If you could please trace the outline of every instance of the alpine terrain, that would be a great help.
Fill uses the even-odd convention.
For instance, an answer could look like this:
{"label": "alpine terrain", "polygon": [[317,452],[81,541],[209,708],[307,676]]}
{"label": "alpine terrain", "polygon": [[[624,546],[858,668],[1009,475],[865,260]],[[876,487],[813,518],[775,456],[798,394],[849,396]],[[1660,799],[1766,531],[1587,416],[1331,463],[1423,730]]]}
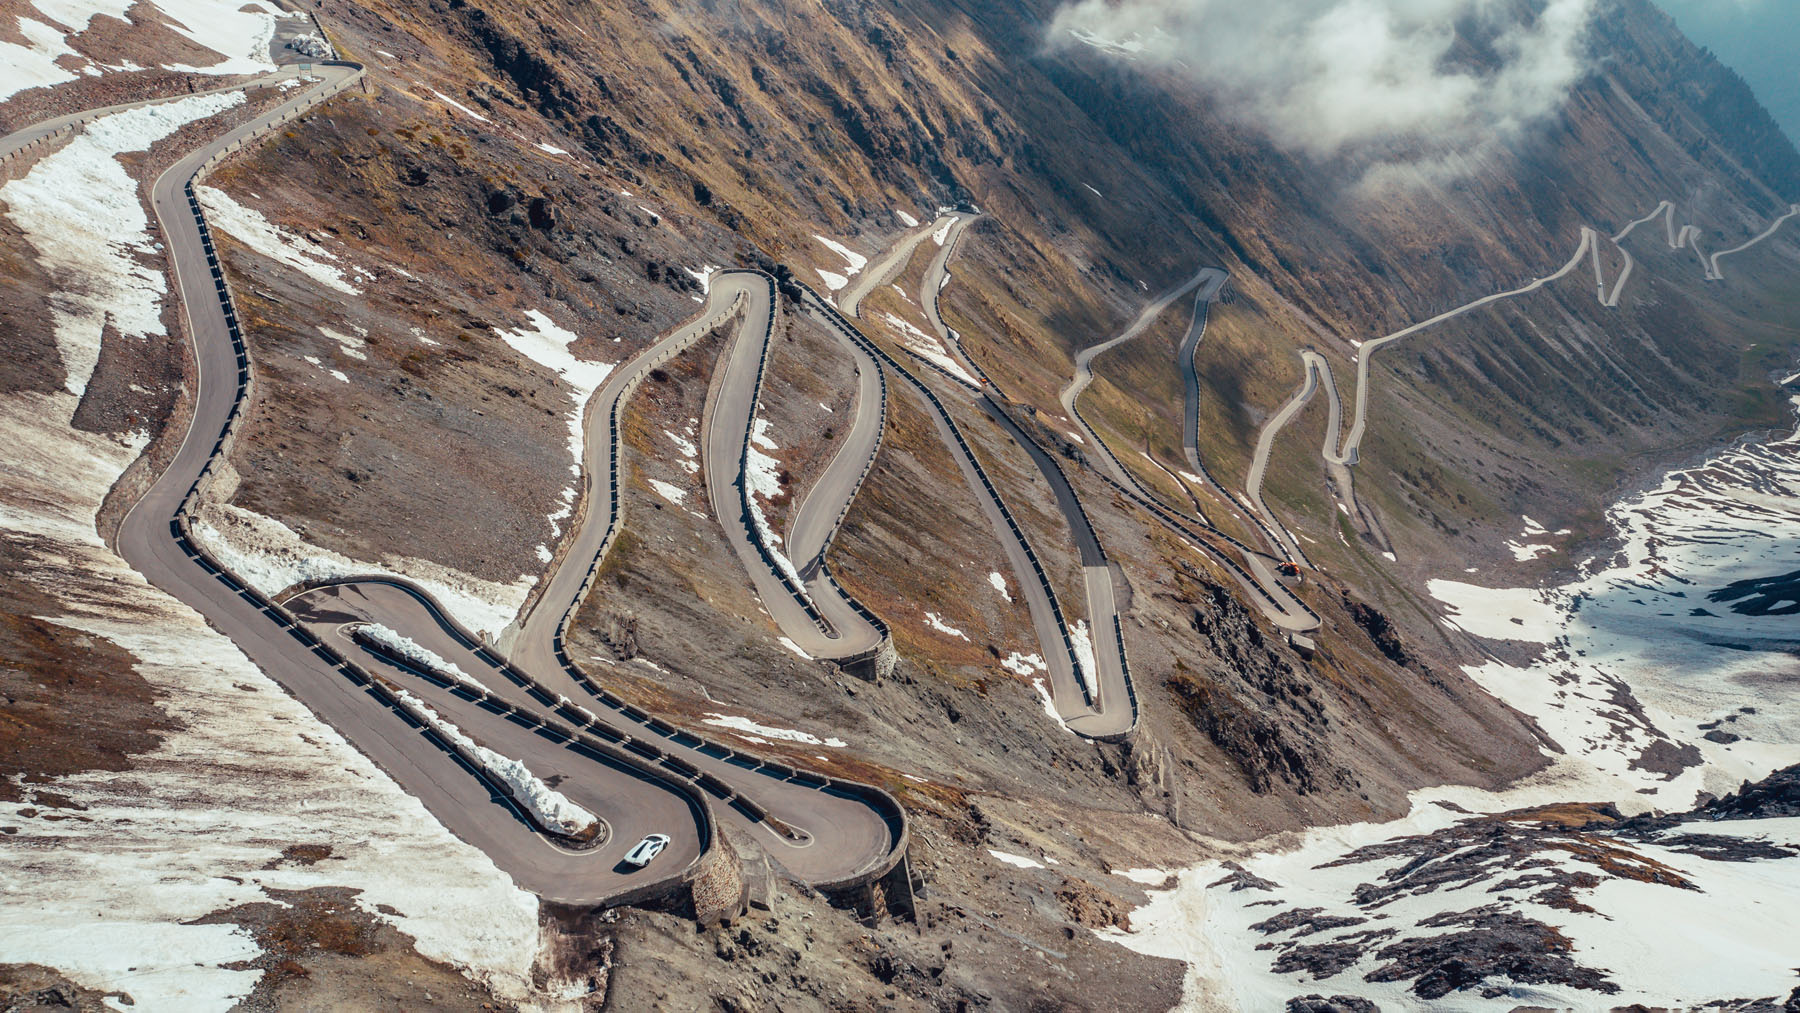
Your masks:
{"label": "alpine terrain", "polygon": [[[640,0],[0,0],[0,1008],[103,1010],[1800,1010],[1800,155],[1748,85],[1649,0],[1021,0]],[[1745,15],[1786,23],[1780,0],[1746,0]]]}

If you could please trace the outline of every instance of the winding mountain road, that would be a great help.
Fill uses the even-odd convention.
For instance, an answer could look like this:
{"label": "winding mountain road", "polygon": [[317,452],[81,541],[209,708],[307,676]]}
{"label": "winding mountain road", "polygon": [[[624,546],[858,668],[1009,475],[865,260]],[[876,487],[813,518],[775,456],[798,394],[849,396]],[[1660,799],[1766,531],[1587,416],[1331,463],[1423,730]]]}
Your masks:
{"label": "winding mountain road", "polygon": [[[150,185],[151,203],[188,327],[197,382],[191,417],[170,463],[125,515],[115,538],[116,551],[153,584],[200,612],[258,666],[369,757],[462,839],[482,849],[521,886],[551,900],[585,904],[616,902],[667,890],[691,875],[700,856],[715,845],[714,813],[750,833],[797,876],[826,890],[868,881],[901,860],[907,836],[904,813],[884,792],[762,760],[678,729],[612,697],[578,670],[562,649],[562,634],[619,522],[616,491],[618,406],[649,368],[734,314],[748,326],[765,318],[772,287],[766,276],[737,272],[722,276],[701,314],[612,375],[590,417],[587,509],[564,557],[577,562],[555,570],[517,638],[522,665],[508,661],[451,620],[426,592],[391,578],[370,577],[301,590],[278,604],[223,568],[190,533],[199,520],[200,498],[244,413],[253,377],[219,262],[191,188],[213,162],[354,83],[364,72],[355,64],[316,63],[316,81],[250,123],[228,130],[177,160]],[[470,766],[396,701],[401,687],[490,748],[518,761],[599,816],[608,829],[596,847],[576,850],[543,831],[488,775]],[[471,694],[370,652],[345,634],[349,622],[375,622],[416,640],[475,675],[493,695]],[[24,153],[93,118],[96,113],[61,117],[0,138],[0,153]],[[635,871],[618,860],[644,833],[668,832],[676,843],[649,869]],[[293,76],[284,72],[246,82],[247,87]]]}
{"label": "winding mountain road", "polygon": [[[1348,432],[1342,435],[1339,403],[1329,361],[1311,349],[1300,352],[1306,377],[1303,387],[1264,424],[1246,481],[1246,494],[1265,522],[1286,533],[1263,500],[1261,488],[1275,437],[1297,415],[1318,389],[1324,388],[1331,409],[1321,454],[1340,493],[1340,502],[1353,517],[1359,513],[1350,470],[1358,462],[1368,417],[1370,361],[1381,348],[1483,307],[1531,293],[1574,272],[1586,257],[1594,270],[1596,301],[1604,308],[1616,308],[1635,269],[1635,259],[1621,244],[1638,228],[1662,216],[1666,226],[1666,240],[1671,250],[1692,249],[1698,259],[1706,282],[1723,280],[1720,259],[1749,249],[1773,236],[1785,222],[1800,215],[1800,204],[1792,205],[1762,232],[1736,247],[1708,255],[1699,248],[1700,230],[1691,224],[1676,228],[1674,203],[1665,200],[1649,213],[1630,222],[1618,233],[1606,239],[1594,228],[1583,226],[1575,252],[1558,270],[1513,289],[1486,296],[1358,346],[1356,359],[1356,399]],[[1603,242],[1610,242],[1621,257],[1622,268],[1609,288],[1601,255]]]}

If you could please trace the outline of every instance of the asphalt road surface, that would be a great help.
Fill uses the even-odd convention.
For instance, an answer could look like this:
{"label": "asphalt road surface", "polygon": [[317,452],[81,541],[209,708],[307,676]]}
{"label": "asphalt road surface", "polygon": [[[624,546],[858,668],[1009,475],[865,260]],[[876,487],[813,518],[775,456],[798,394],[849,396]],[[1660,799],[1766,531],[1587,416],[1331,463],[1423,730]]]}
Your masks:
{"label": "asphalt road surface", "polygon": [[[292,599],[297,625],[190,554],[179,539],[178,513],[213,456],[217,438],[238,410],[240,364],[199,227],[186,199],[185,186],[207,159],[270,128],[278,117],[361,75],[360,67],[320,65],[312,69],[319,82],[295,92],[282,105],[188,153],[151,183],[151,200],[191,335],[198,383],[190,423],[170,465],[124,517],[115,543],[121,555],[155,585],[199,611],[263,670],[378,764],[460,838],[482,849],[522,887],[549,899],[593,904],[677,879],[713,839],[709,808],[754,835],[799,878],[822,884],[836,883],[890,866],[905,827],[898,809],[871,805],[865,797],[746,757],[666,726],[652,733],[647,715],[633,716],[639,738],[657,737],[664,752],[692,756],[692,767],[714,774],[733,796],[755,800],[781,823],[752,819],[750,812],[728,803],[704,807],[662,772],[570,745],[522,719],[505,717],[423,676],[372,656],[344,635],[346,621],[376,621],[437,650],[497,692],[551,711],[496,666],[423,595],[378,578],[315,589]],[[410,717],[352,678],[330,653],[308,646],[301,629],[418,697],[488,747],[516,759],[601,818],[609,830],[600,846],[579,851],[541,832],[488,778],[470,767]],[[668,832],[675,842],[648,869],[634,871],[617,860],[648,832]],[[558,569],[539,605],[556,629],[559,599],[582,585],[582,565]],[[727,277],[694,327],[700,329],[733,310],[738,288],[751,297],[759,286]],[[0,139],[0,151],[14,151],[83,117],[79,115],[34,126]],[[538,650],[532,681],[575,683]],[[544,642],[543,625],[527,623],[520,641],[529,655]],[[611,505],[609,480],[592,501]],[[680,332],[663,341],[677,343],[693,336]],[[288,77],[284,72],[245,85]]]}

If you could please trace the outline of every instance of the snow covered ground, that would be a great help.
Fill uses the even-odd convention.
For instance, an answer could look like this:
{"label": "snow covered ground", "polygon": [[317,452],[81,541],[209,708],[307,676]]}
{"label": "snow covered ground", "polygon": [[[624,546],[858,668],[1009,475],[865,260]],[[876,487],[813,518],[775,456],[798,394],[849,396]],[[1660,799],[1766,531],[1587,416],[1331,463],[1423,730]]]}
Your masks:
{"label": "snow covered ground", "polygon": [[[1386,886],[1424,881],[1422,870],[1454,863],[1456,848],[1420,866],[1408,842],[1417,835],[1439,835],[1466,849],[1455,824],[1477,814],[1576,800],[1608,800],[1626,812],[1689,809],[1700,790],[1720,794],[1800,760],[1800,663],[1791,651],[1797,636],[1781,582],[1761,600],[1733,583],[1800,572],[1800,435],[1730,448],[1609,510],[1622,549],[1611,558],[1585,560],[1579,579],[1552,589],[1487,588],[1441,579],[1429,587],[1448,610],[1446,622],[1481,637],[1540,645],[1537,659],[1521,665],[1495,661],[1467,668],[1476,681],[1535,720],[1564,750],[1543,773],[1499,794],[1452,787],[1416,792],[1409,816],[1395,822],[1324,828],[1216,850],[1271,887],[1251,886],[1220,859],[1178,871],[1177,882],[1131,914],[1133,933],[1113,933],[1127,947],[1188,962],[1186,1007],[1210,1010],[1280,1008],[1287,998],[1308,993],[1365,995],[1389,1010],[1427,1007],[1409,980],[1373,981],[1394,938],[1435,937],[1466,928],[1434,916],[1485,907],[1541,923],[1566,936],[1573,965],[1601,972],[1619,991],[1607,994],[1562,983],[1495,982],[1499,992],[1456,991],[1428,1005],[1442,1010],[1693,1004],[1720,998],[1786,996],[1796,985],[1791,913],[1800,902],[1800,857],[1729,862],[1661,838],[1625,842],[1614,868],[1597,871],[1579,843],[1549,844],[1529,852],[1534,876],[1598,874],[1598,882],[1574,892],[1575,906],[1547,901],[1528,880],[1502,884],[1503,862],[1455,887],[1410,890],[1376,908],[1367,902]],[[1687,824],[1680,832],[1751,836],[1800,850],[1800,819]],[[1349,940],[1355,959],[1327,978],[1277,961],[1314,944]],[[1312,934],[1266,922],[1280,911],[1315,908],[1320,917],[1358,922],[1308,921]],[[1688,886],[1618,873],[1660,867]],[[1549,533],[1527,517],[1523,537]],[[1732,603],[1758,605],[1746,614],[1730,610]]]}
{"label": "snow covered ground", "polygon": [[[99,352],[102,327],[112,322],[116,341],[164,337],[159,320],[162,279],[137,259],[152,248],[132,178],[107,166],[116,150],[135,150],[222,100],[197,98],[100,122],[88,141],[71,143],[83,161],[54,176],[62,192],[51,202],[21,201],[16,179],[0,195],[59,285],[56,339],[70,381],[62,391],[0,395],[0,428],[8,437],[7,463],[0,475],[0,535],[15,553],[6,579],[59,602],[45,617],[69,637],[105,640],[129,653],[177,727],[125,771],[80,773],[22,786],[27,795],[50,790],[86,808],[61,821],[23,815],[28,806],[0,805],[0,961],[48,964],[88,987],[125,992],[139,1010],[225,1011],[251,990],[261,972],[241,966],[256,945],[234,926],[191,924],[220,909],[271,899],[265,889],[354,888],[361,906],[415,938],[423,955],[456,963],[508,995],[527,999],[538,946],[537,905],[477,850],[457,840],[375,766],[264,675],[192,610],[150,586],[104,545],[95,525],[103,496],[144,446],[142,435],[112,436],[77,430],[70,423]],[[281,862],[283,848],[293,844],[329,844],[333,860],[307,865]]]}
{"label": "snow covered ground", "polygon": [[98,360],[102,330],[111,324],[125,340],[143,340],[167,336],[160,316],[168,288],[137,187],[117,155],[143,151],[181,127],[243,103],[242,92],[202,96],[113,114],[94,121],[57,151],[38,160],[24,176],[0,186],[0,202],[59,289],[51,305],[53,331],[69,391],[80,396]]}
{"label": "snow covered ground", "polygon": [[360,576],[402,576],[424,587],[447,612],[472,631],[497,635],[514,621],[537,577],[525,574],[509,586],[481,579],[428,560],[392,555],[375,562],[357,560],[309,543],[280,521],[233,505],[207,504],[202,507],[194,533],[219,560],[260,591],[271,595],[304,581]]}
{"label": "snow covered ground", "polygon": [[[1496,661],[1466,669],[1483,687],[1534,718],[1564,747],[1649,805],[1684,809],[1700,789],[1718,794],[1800,758],[1800,664],[1791,652],[1798,635],[1791,614],[1741,614],[1717,596],[1732,582],[1800,572],[1800,439],[1726,449],[1701,466],[1670,473],[1656,488],[1615,505],[1608,515],[1623,548],[1613,558],[1584,560],[1581,577],[1563,586],[1545,589],[1489,588],[1448,580],[1431,581],[1430,592],[1447,606],[1447,622],[1477,635],[1541,645],[1537,660],[1520,666]],[[1634,762],[1646,748],[1665,741],[1699,763],[1671,780]],[[1737,741],[1717,742],[1712,722],[1723,722]],[[1632,707],[1618,693],[1622,687],[1642,707]]]}
{"label": "snow covered ground", "polygon": [[221,190],[208,186],[198,186],[195,190],[211,228],[238,240],[257,253],[300,272],[317,284],[347,295],[359,295],[361,291],[345,280],[343,268],[335,265],[338,256],[320,244],[309,242],[272,224],[258,210],[243,205]]}
{"label": "snow covered ground", "polygon": [[166,64],[170,70],[223,75],[255,74],[275,70],[268,48],[274,33],[277,8],[255,0],[245,4],[230,0],[157,0],[153,4],[131,0],[29,0],[13,16],[20,42],[0,41],[0,103],[21,91],[68,82],[80,76],[145,69],[90,50],[82,36],[97,18],[124,20],[128,11],[137,22],[164,23],[177,34],[217,54],[220,59],[201,65]]}
{"label": "snow covered ground", "polygon": [[836,748],[843,748],[848,744],[837,737],[820,738],[812,733],[763,725],[746,717],[719,713],[709,713],[702,723],[712,726],[724,728],[750,736],[760,737],[764,740],[779,740],[811,745],[820,745]]}

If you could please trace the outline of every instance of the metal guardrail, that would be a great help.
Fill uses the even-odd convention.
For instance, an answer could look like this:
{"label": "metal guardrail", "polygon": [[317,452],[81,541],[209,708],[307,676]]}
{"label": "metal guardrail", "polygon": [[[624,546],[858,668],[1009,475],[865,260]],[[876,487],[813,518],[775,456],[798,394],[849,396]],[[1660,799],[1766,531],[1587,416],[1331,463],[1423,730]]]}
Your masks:
{"label": "metal guardrail", "polygon": [[[253,134],[232,143],[203,162],[182,187],[202,242],[237,361],[237,387],[231,408],[200,473],[183,496],[171,520],[171,534],[186,554],[331,666],[393,707],[401,707],[379,680],[307,630],[284,607],[272,601],[210,554],[191,533],[195,505],[216,473],[216,466],[237,435],[252,382],[249,356],[228,283],[193,186],[254,137],[290,121],[362,79],[361,64],[320,61],[327,65],[353,66],[357,72],[310,95],[307,101],[266,120]],[[594,720],[585,725],[618,744],[568,735],[554,725],[508,704],[496,704],[540,728],[642,772],[686,796],[697,806],[703,839],[700,856],[678,876],[691,879],[717,841],[711,814],[692,763],[668,755],[652,744]],[[576,598],[557,627],[554,649],[560,663],[592,695],[673,739],[692,738],[708,749],[756,770],[766,765],[761,759],[718,745],[655,720],[596,685],[569,657],[562,641],[565,628],[593,583],[606,548],[616,537],[619,512],[617,436],[620,406],[630,391],[614,404],[614,443],[608,465],[615,491],[608,532]],[[828,890],[871,880],[885,874],[903,858],[911,835],[903,807],[886,792],[871,785],[812,773],[819,785],[859,799],[878,812],[894,836],[894,845],[872,867],[844,880],[815,886]],[[483,660],[533,688],[544,705],[558,707],[558,698],[461,628],[458,632]],[[731,791],[719,797],[755,820],[785,827],[760,805]]]}
{"label": "metal guardrail", "polygon": [[[930,388],[849,323],[806,283],[796,282],[819,311],[845,336],[911,384],[927,401],[938,414],[1005,522],[1016,543],[1021,547],[1050,605],[1072,670],[1079,672],[1080,666],[1058,598],[1040,561],[1021,528],[945,407]],[[1085,701],[1091,708],[1094,701],[1084,682],[1076,679]]]}
{"label": "metal guardrail", "polygon": [[[308,651],[391,708],[408,713],[389,685],[307,630],[294,616],[212,555],[192,533],[196,503],[216,473],[215,466],[226,453],[239,428],[252,380],[248,350],[208,225],[194,191],[194,184],[219,164],[223,157],[244,147],[242,139],[204,161],[184,183],[183,190],[207,258],[235,356],[237,368],[236,388],[231,408],[199,474],[179,502],[170,521],[171,536],[184,553],[238,597],[252,605],[298,641]],[[702,839],[700,854],[689,866],[655,884],[658,889],[688,880],[697,874],[702,860],[715,845],[716,833],[704,794],[684,780],[668,778],[642,762],[599,741],[566,736],[567,741],[642,771],[687,797],[696,809]],[[313,94],[308,101],[266,121],[251,138],[291,120],[360,79],[362,67],[352,64],[358,72]],[[477,774],[489,787],[509,796],[510,792],[477,769]],[[506,704],[502,708],[528,722],[534,718]],[[554,735],[557,730],[538,719],[536,726]],[[540,826],[543,832],[561,836]]]}

